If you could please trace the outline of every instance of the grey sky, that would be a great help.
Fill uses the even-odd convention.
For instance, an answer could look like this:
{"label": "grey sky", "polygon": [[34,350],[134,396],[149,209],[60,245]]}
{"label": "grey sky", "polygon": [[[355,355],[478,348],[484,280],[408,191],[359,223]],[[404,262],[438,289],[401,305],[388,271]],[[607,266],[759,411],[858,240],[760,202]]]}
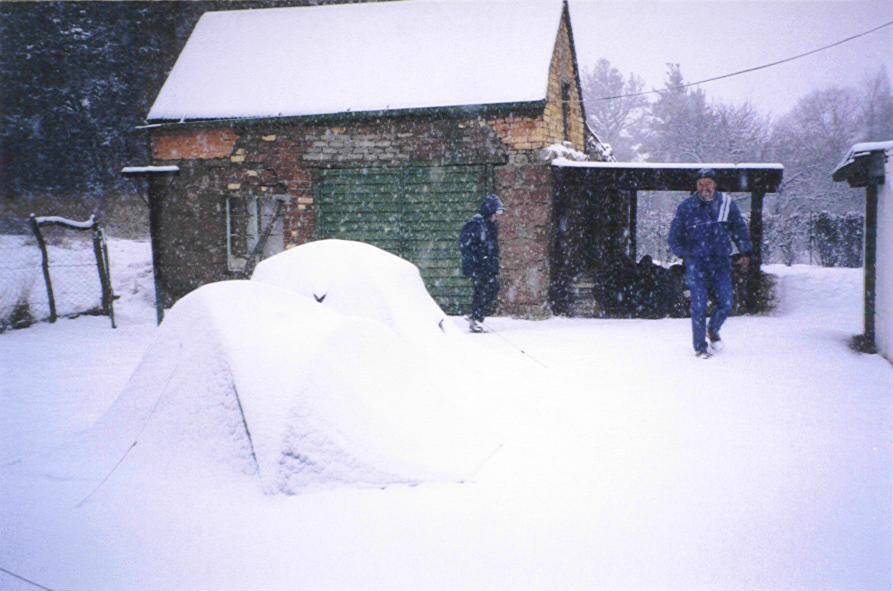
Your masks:
{"label": "grey sky", "polygon": [[[580,69],[586,71],[602,56],[625,74],[633,72],[645,79],[647,89],[663,87],[667,62],[680,63],[686,80],[692,82],[776,61],[832,43],[893,20],[893,0],[569,0]],[[893,81],[893,25],[867,36],[807,57],[767,69],[702,85],[710,99],[738,103],[748,100],[763,113],[780,116],[793,107],[797,100],[811,90],[832,85],[855,86],[884,66]]]}

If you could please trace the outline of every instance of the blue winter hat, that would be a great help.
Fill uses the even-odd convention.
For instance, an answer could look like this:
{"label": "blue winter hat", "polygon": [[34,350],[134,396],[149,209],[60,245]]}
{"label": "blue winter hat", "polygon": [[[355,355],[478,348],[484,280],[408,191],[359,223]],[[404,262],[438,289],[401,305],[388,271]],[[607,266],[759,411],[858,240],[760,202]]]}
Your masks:
{"label": "blue winter hat", "polygon": [[696,180],[699,180],[703,178],[709,178],[715,181],[716,179],[716,173],[714,169],[710,168],[703,168],[697,171]]}
{"label": "blue winter hat", "polygon": [[482,205],[481,204],[480,212],[485,218],[496,213],[504,213],[505,208],[500,198],[496,194],[491,194],[486,196]]}

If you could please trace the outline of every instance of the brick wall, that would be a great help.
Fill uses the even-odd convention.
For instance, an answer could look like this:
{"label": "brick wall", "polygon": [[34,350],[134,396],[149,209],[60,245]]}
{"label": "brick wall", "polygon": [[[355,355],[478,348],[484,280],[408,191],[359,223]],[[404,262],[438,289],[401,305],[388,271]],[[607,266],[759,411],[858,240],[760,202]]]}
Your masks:
{"label": "brick wall", "polygon": [[314,172],[320,168],[374,166],[480,164],[492,166],[495,192],[502,196],[509,210],[503,221],[503,292],[500,305],[507,313],[542,316],[546,313],[545,300],[548,265],[546,239],[552,188],[547,163],[539,159],[539,149],[546,145],[542,117],[459,118],[414,116],[339,124],[311,123],[236,125],[207,129],[157,129],[152,132],[153,153],[158,164],[176,162],[182,169],[168,189],[160,185],[152,189],[161,204],[161,250],[159,258],[165,287],[175,299],[201,284],[233,277],[226,269],[226,197],[289,195],[285,234],[287,245],[301,244],[315,238]]}

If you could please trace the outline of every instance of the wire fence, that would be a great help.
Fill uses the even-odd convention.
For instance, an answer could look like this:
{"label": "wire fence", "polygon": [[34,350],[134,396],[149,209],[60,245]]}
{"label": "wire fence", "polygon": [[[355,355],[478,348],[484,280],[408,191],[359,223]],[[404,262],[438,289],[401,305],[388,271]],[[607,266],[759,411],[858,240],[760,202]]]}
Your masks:
{"label": "wire fence", "polygon": [[[40,229],[46,244],[48,271],[52,288],[56,317],[73,317],[85,314],[104,314],[103,299],[103,288],[92,238],[89,232],[74,232],[66,228],[50,226]],[[52,309],[42,265],[42,256],[38,241],[33,235],[0,235],[0,332],[13,328],[21,328],[40,321],[52,320]]]}

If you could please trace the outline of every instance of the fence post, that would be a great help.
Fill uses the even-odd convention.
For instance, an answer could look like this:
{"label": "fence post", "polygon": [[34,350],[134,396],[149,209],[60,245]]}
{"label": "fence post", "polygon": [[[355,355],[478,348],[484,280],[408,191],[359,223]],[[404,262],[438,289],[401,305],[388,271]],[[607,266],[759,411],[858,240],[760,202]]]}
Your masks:
{"label": "fence post", "polygon": [[110,273],[110,265],[107,244],[104,238],[104,233],[102,236],[102,247],[104,266],[106,273],[108,289],[109,307],[109,312],[112,328],[116,328],[116,323],[114,315],[114,300],[118,297],[114,295]]}
{"label": "fence post", "polygon": [[94,216],[92,228],[92,232],[94,251],[97,262],[97,267],[102,293],[102,303],[103,311],[110,317],[112,328],[116,328],[113,310],[113,299],[108,261],[107,249],[102,232],[97,220]]}
{"label": "fence post", "polygon": [[33,232],[37,240],[42,256],[42,268],[46,286],[50,313],[50,322],[55,322],[57,318],[55,302],[49,271],[48,254],[46,244],[39,227],[35,214],[30,214],[30,224]]}

